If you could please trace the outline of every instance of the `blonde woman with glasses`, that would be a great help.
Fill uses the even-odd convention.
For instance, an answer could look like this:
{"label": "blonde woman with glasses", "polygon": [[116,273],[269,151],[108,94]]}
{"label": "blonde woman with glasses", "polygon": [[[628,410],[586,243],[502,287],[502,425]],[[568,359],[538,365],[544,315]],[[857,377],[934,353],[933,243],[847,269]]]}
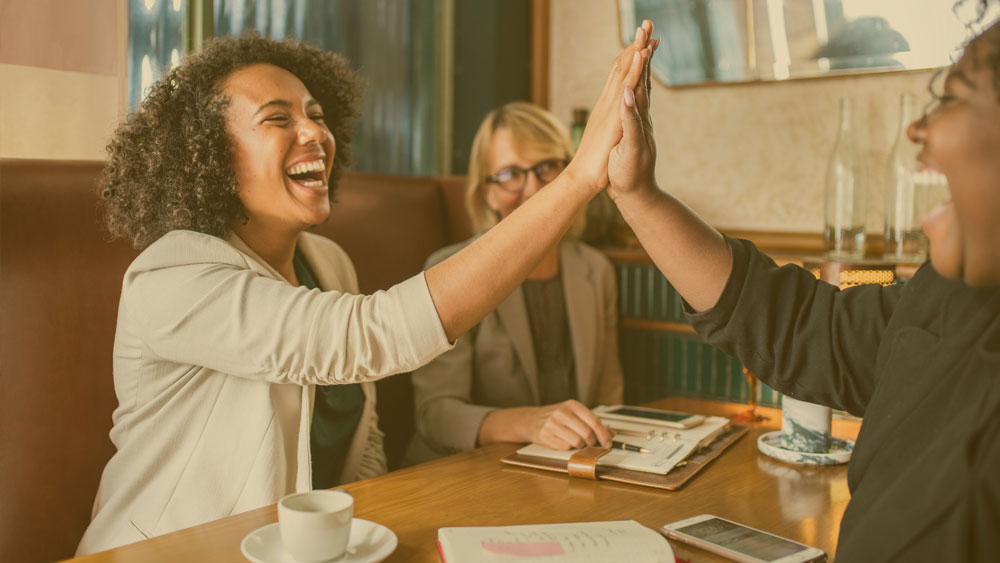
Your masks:
{"label": "blonde woman with glasses", "polygon": [[[457,342],[454,348],[413,373],[417,430],[407,455],[407,462],[419,462],[497,442],[535,442],[558,450],[611,442],[611,433],[588,407],[622,402],[623,379],[618,357],[616,287],[613,267],[602,253],[576,240],[584,225],[582,213],[558,246],[552,248],[517,290]],[[529,103],[513,102],[488,114],[473,140],[465,205],[479,234],[498,224],[560,174],[574,154],[567,129],[550,112]],[[472,242],[475,238],[440,250],[429,258],[427,268],[448,258]]]}

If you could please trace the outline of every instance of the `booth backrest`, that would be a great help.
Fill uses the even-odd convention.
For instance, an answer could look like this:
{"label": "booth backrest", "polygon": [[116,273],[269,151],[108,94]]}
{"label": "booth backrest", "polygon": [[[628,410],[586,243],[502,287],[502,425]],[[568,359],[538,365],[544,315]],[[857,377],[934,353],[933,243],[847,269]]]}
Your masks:
{"label": "booth backrest", "polygon": [[[122,241],[109,242],[101,221],[95,182],[102,164],[41,161],[0,161],[0,430],[0,561],[48,561],[72,556],[88,521],[101,470],[114,451],[108,437],[115,400],[112,377],[112,347],[123,272],[138,252]],[[435,249],[468,236],[468,221],[460,204],[462,179],[415,178],[354,173],[345,175],[330,220],[315,230],[339,242],[354,260],[363,293],[386,288],[419,272],[427,256]],[[391,462],[397,461],[412,432],[412,401],[406,376],[397,376],[380,382],[379,409]]]}
{"label": "booth backrest", "polygon": [[0,385],[0,561],[39,561],[71,556],[88,520],[102,467],[113,451],[108,435],[116,402],[112,384],[112,347],[123,271],[138,253],[123,242],[109,243],[100,227],[94,181],[101,166],[88,163],[0,163]]}

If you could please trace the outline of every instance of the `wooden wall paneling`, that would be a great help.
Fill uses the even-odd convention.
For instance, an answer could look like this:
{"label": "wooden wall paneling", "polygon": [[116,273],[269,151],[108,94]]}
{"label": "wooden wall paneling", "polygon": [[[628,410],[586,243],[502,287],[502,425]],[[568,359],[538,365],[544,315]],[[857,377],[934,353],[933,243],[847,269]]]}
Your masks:
{"label": "wooden wall paneling", "polygon": [[119,4],[120,0],[90,0],[86,2],[68,2],[64,0],[0,0],[0,63],[104,75],[116,75],[119,71]]}
{"label": "wooden wall paneling", "polygon": [[532,70],[531,81],[531,99],[533,103],[545,108],[549,108],[549,63],[550,11],[549,0],[532,0],[531,13],[532,22],[531,51]]}

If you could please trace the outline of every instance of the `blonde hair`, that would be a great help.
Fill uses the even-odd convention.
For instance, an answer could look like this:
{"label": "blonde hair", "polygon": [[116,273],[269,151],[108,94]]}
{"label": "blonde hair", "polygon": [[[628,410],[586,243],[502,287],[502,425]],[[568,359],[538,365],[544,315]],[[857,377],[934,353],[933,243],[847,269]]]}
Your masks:
{"label": "blonde hair", "polygon": [[[550,157],[568,160],[572,158],[574,150],[567,128],[550,112],[536,105],[525,102],[511,102],[491,111],[485,118],[475,136],[471,147],[465,202],[473,227],[477,233],[485,232],[500,221],[500,215],[490,207],[485,198],[486,179],[493,171],[488,170],[494,132],[505,128],[511,131],[517,145],[530,144],[548,153]],[[568,231],[567,236],[579,237],[585,226],[585,213],[581,212]]]}

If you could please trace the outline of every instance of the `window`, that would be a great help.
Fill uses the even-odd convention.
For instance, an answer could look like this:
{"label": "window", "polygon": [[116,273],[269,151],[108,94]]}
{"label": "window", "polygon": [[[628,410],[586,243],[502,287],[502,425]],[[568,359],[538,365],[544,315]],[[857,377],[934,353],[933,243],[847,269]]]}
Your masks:
{"label": "window", "polygon": [[148,92],[149,87],[174,65],[178,64],[184,53],[184,25],[187,8],[187,0],[129,0],[129,50],[128,55],[129,75],[129,106],[134,111]]}
{"label": "window", "polygon": [[185,29],[187,0],[130,0],[130,102],[134,110],[149,86],[181,59],[184,39],[199,33],[202,37],[237,35],[248,29],[255,29],[265,36],[277,39],[294,38],[323,49],[336,51],[346,56],[367,81],[361,119],[353,144],[357,158],[355,170],[402,174],[435,174],[441,171],[440,112],[440,50],[441,0],[192,0],[192,9],[212,14],[200,30]]}

